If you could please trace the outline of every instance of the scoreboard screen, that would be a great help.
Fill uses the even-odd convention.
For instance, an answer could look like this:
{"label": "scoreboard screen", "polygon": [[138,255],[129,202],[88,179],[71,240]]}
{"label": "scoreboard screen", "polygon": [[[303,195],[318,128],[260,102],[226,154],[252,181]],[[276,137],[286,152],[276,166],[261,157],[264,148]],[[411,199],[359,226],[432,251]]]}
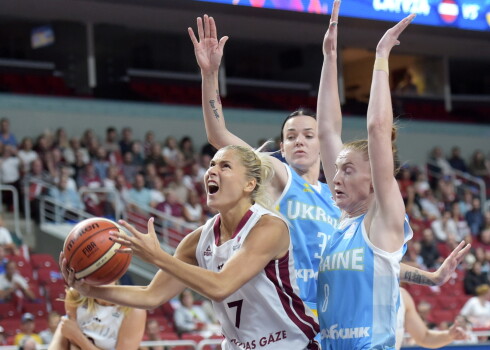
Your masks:
{"label": "scoreboard screen", "polygon": [[[341,16],[376,20],[397,22],[410,13],[416,13],[417,16],[413,23],[423,25],[446,27],[451,27],[468,30],[490,31],[490,0],[346,0],[342,2]],[[234,5],[312,13],[323,14],[330,14],[333,0],[194,0],[197,1],[210,2]]]}

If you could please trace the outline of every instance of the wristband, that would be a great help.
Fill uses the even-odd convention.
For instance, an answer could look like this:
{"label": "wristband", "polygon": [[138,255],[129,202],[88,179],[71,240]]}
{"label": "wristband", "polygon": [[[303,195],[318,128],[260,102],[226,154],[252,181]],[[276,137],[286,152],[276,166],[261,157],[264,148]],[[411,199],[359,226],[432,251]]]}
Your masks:
{"label": "wristband", "polygon": [[375,61],[374,66],[374,70],[377,71],[383,71],[387,73],[389,76],[389,71],[388,60],[385,58],[376,58]]}

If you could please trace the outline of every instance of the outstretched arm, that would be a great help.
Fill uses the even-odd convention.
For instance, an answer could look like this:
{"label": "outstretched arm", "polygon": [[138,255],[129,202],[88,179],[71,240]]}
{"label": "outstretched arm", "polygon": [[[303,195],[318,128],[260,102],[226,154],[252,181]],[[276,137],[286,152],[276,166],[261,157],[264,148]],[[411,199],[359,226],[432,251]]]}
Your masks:
{"label": "outstretched arm", "polygon": [[398,251],[404,242],[404,224],[405,206],[397,183],[394,176],[394,165],[392,145],[393,111],[392,113],[391,96],[389,82],[388,59],[391,51],[394,46],[399,44],[398,37],[411,22],[415,16],[413,14],[408,16],[386,32],[379,42],[376,51],[376,56],[367,115],[368,143],[368,149],[371,172],[371,177],[376,203],[369,229],[369,236],[373,244],[380,249],[390,252]]}
{"label": "outstretched arm", "polygon": [[[171,256],[155,245],[158,241],[153,226],[151,218],[148,225],[149,230],[148,234],[141,233],[128,224],[120,221],[124,227],[132,233],[131,237],[114,232],[114,241],[128,247],[129,251],[146,261],[150,262],[202,295],[216,301],[221,301],[233,293],[258,274],[271,261],[283,257],[288,251],[290,240],[287,226],[281,219],[270,216],[263,216],[249,234],[237,252],[230,258],[219,272],[204,269],[198,266],[193,265]],[[267,238],[263,234],[267,232]]]}
{"label": "outstretched arm", "polygon": [[400,271],[400,281],[403,282],[418,284],[431,286],[440,285],[446,283],[468,252],[470,251],[471,245],[467,244],[463,241],[457,246],[445,260],[438,270],[431,272],[419,269],[402,263]]}
{"label": "outstretched arm", "polygon": [[[201,70],[202,80],[202,106],[206,132],[208,140],[212,145],[218,149],[228,145],[238,145],[250,147],[247,143],[237,136],[229,131],[226,126],[219,91],[219,84],[218,80],[219,68],[223,54],[223,50],[228,38],[227,36],[223,37],[218,41],[217,36],[217,30],[214,18],[205,15],[197,18],[197,26],[199,41],[196,37],[192,28],[188,28],[188,32],[194,47],[196,59]],[[271,157],[275,173],[275,177],[273,183],[273,187],[278,195],[282,192],[287,182],[287,172],[281,161],[274,157]]]}
{"label": "outstretched arm", "polygon": [[324,173],[332,194],[335,196],[333,181],[335,174],[335,161],[342,147],[341,131],[342,129],[342,119],[340,101],[338,89],[337,60],[337,41],[338,19],[340,0],[334,0],[333,7],[329,27],[325,35],[323,45],[323,51],[324,59],[322,69],[318,96],[317,109],[318,133],[320,144],[320,152]]}
{"label": "outstretched arm", "polygon": [[[76,280],[73,272],[68,269],[67,262],[62,252],[59,261],[62,273],[68,285],[74,288],[83,295],[95,298],[103,299],[119,305],[143,309],[153,309],[169,300],[184,290],[186,286],[179,280],[166,272],[159,270],[148,286],[131,286],[115,285],[93,286],[88,285],[83,280]],[[201,233],[200,229],[197,230],[187,235],[181,242],[177,248],[174,257],[188,264],[192,264],[197,265],[195,254],[196,247]],[[158,240],[155,235],[153,250],[161,250]],[[124,224],[126,228],[130,227],[134,230],[130,225]]]}
{"label": "outstretched arm", "polygon": [[416,344],[428,348],[439,348],[449,344],[455,340],[461,340],[467,337],[466,333],[462,328],[455,325],[451,326],[448,330],[441,331],[437,330],[429,330],[417,312],[413,299],[405,289],[401,288],[400,290],[405,306],[405,326],[406,330],[412,337],[415,340]]}
{"label": "outstretched arm", "polygon": [[228,38],[227,36],[222,37],[218,42],[217,35],[217,30],[214,18],[204,14],[203,18],[197,17],[197,28],[199,40],[196,37],[192,28],[188,27],[188,32],[194,47],[195,54],[197,62],[201,70],[202,80],[202,105],[206,131],[209,142],[218,149],[228,145],[239,145],[248,146],[248,144],[230,132],[226,128],[219,91],[219,83],[218,78],[219,72],[219,68],[223,54],[223,50]]}

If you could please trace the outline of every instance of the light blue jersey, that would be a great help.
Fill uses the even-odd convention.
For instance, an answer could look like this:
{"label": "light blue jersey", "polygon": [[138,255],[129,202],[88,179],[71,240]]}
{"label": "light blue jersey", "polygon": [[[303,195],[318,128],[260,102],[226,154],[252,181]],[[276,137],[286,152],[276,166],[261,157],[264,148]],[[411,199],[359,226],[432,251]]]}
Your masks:
{"label": "light blue jersey", "polygon": [[[318,284],[318,310],[321,332],[322,350],[335,349],[394,349],[397,314],[397,310],[399,303],[399,280],[400,262],[404,251],[403,247],[392,253],[386,252],[374,246],[369,240],[364,225],[364,215],[356,218],[343,220],[330,240],[319,267]],[[412,238],[412,230],[405,219],[405,242]]]}
{"label": "light blue jersey", "polygon": [[325,183],[320,183],[319,192],[285,163],[288,174],[288,182],[281,196],[276,203],[281,214],[289,221],[297,281],[300,291],[300,297],[312,310],[316,310],[318,264],[329,239],[335,230],[340,216],[340,211],[333,200],[329,187]]}

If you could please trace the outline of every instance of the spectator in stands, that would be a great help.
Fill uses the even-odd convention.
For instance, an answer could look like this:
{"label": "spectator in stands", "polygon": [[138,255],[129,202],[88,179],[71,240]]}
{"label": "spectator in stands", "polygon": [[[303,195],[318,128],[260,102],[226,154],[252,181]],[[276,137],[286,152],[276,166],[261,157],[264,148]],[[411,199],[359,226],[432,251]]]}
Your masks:
{"label": "spectator in stands", "polygon": [[94,166],[96,172],[98,176],[101,180],[105,179],[107,175],[109,166],[111,165],[108,158],[107,151],[103,146],[99,146],[97,150],[96,155],[93,159],[92,162]]}
{"label": "spectator in stands", "polygon": [[32,162],[36,159],[38,159],[38,155],[33,149],[33,144],[32,139],[28,137],[24,137],[21,142],[17,155],[21,162],[21,166],[22,174],[26,174],[30,171]]}
{"label": "spectator in stands", "polygon": [[53,147],[60,149],[62,153],[70,146],[68,136],[65,129],[63,128],[58,128],[55,133],[55,134],[53,142]]}
{"label": "spectator in stands", "polygon": [[413,81],[412,75],[409,70],[410,69],[406,69],[403,77],[399,82],[396,87],[394,93],[398,95],[413,96],[419,95],[418,94],[416,83],[415,85]]}
{"label": "spectator in stands", "polygon": [[480,247],[486,252],[490,252],[490,228],[487,228],[483,229],[480,235],[479,239],[474,245],[478,247]]}
{"label": "spectator in stands", "polygon": [[36,296],[28,284],[27,280],[18,272],[17,265],[15,261],[11,260],[7,262],[5,274],[0,275],[0,299],[7,301],[11,300],[14,295],[18,295],[21,297],[25,297],[30,300],[35,300]]}
{"label": "spectator in stands", "polygon": [[82,147],[80,139],[77,137],[72,137],[70,140],[70,147],[66,148],[63,153],[63,156],[66,162],[70,164],[75,164],[76,162],[76,158],[77,154],[82,159],[78,160],[84,164],[88,163],[90,160],[89,154],[86,148]]}
{"label": "spectator in stands", "polygon": [[[2,184],[14,186],[18,190],[20,189],[21,167],[21,160],[16,156],[14,147],[11,145],[4,145],[2,155],[0,159],[0,179]],[[5,203],[11,204],[13,199],[10,192],[4,192],[3,198]]]}
{"label": "spectator in stands", "polygon": [[2,215],[0,215],[0,244],[9,255],[17,255],[18,251],[17,247],[13,241],[12,236],[12,235],[9,230],[5,227],[5,222]]}
{"label": "spectator in stands", "polygon": [[432,229],[426,228],[423,232],[423,237],[421,241],[421,247],[420,254],[423,260],[425,266],[430,269],[436,267],[439,261],[440,256],[439,252],[437,248],[437,243],[434,237]]}
{"label": "spectator in stands", "polygon": [[139,141],[134,141],[131,148],[131,152],[133,155],[133,164],[135,165],[140,169],[142,169],[144,165],[145,156],[143,146],[141,142]]}
{"label": "spectator in stands", "polygon": [[483,152],[479,150],[475,150],[473,154],[470,162],[468,167],[469,169],[470,174],[471,174],[478,177],[485,178],[490,178],[490,171],[488,162]]}
{"label": "spectator in stands", "polygon": [[473,194],[471,190],[472,189],[466,188],[465,187],[463,195],[458,202],[459,208],[460,206],[461,215],[464,217],[468,211],[472,209]]}
{"label": "spectator in stands", "polygon": [[175,169],[181,167],[183,163],[183,156],[180,150],[179,150],[177,142],[175,138],[171,136],[166,138],[163,149],[163,156],[165,160],[166,164]]}
{"label": "spectator in stands", "polygon": [[145,160],[145,164],[152,163],[155,165],[157,172],[161,177],[165,177],[167,176],[169,172],[167,164],[165,160],[162,152],[161,145],[157,142],[153,142],[150,148],[150,152],[147,156]]}
{"label": "spectator in stands", "polygon": [[424,193],[420,195],[420,205],[422,209],[424,217],[429,220],[434,220],[440,218],[441,216],[440,206],[442,206],[434,195],[431,189],[427,189]]}
{"label": "spectator in stands", "polygon": [[127,152],[123,154],[123,162],[121,166],[121,170],[123,174],[128,182],[132,182],[134,179],[137,173],[141,171],[141,167],[135,164],[133,160],[134,160],[134,157],[132,152]]}
{"label": "spectator in stands", "polygon": [[178,198],[175,193],[172,189],[167,189],[165,192],[165,201],[157,205],[156,209],[162,212],[177,218],[183,218],[183,205],[179,202]]}
{"label": "spectator in stands", "polygon": [[51,311],[48,315],[48,328],[40,332],[39,335],[42,339],[43,343],[47,345],[51,343],[54,334],[56,330],[61,319],[60,315],[55,311]]}
{"label": "spectator in stands", "polygon": [[476,295],[476,291],[477,287],[481,285],[490,283],[487,274],[481,271],[481,262],[475,259],[474,263],[473,263],[471,269],[467,270],[464,278],[464,287],[466,295]]}
{"label": "spectator in stands", "polygon": [[151,202],[151,192],[149,188],[145,187],[145,181],[143,173],[137,173],[134,178],[133,186],[128,192],[128,198],[131,202],[129,205],[131,209],[137,211],[141,209],[144,210],[150,207],[154,207],[156,203]]}
{"label": "spectator in stands", "polygon": [[444,205],[445,209],[449,209],[451,204],[456,198],[457,194],[456,193],[456,187],[453,180],[452,176],[445,175],[437,181],[437,195],[440,200]]}
{"label": "spectator in stands", "polygon": [[47,169],[47,162],[48,154],[51,148],[51,143],[50,145],[49,138],[44,134],[40,134],[42,135],[39,135],[34,146],[34,149],[38,155],[46,169]]}
{"label": "spectator in stands", "polygon": [[86,148],[89,152],[91,155],[94,150],[93,146],[96,145],[98,146],[98,139],[93,129],[89,128],[84,131],[84,132],[80,141],[82,146],[82,147]]}
{"label": "spectator in stands", "polygon": [[455,240],[459,242],[465,237],[459,237],[456,223],[451,216],[451,212],[446,210],[443,214],[441,218],[435,220],[431,223],[431,227],[434,234],[438,241],[442,242],[446,242],[451,235]]}
{"label": "spectator in stands", "polygon": [[70,219],[71,210],[84,210],[85,207],[81,198],[78,192],[68,187],[68,177],[65,175],[61,175],[58,183],[55,188],[51,188],[49,192],[49,196],[54,199],[58,203],[63,205],[63,209],[57,206],[56,220],[60,222],[62,218]]}
{"label": "spectator in stands", "polygon": [[188,222],[199,224],[203,224],[203,209],[201,205],[199,196],[195,190],[193,190],[188,192],[188,198],[184,206],[183,211],[183,215],[184,219]]}
{"label": "spectator in stands", "polygon": [[456,146],[452,148],[451,152],[451,156],[448,160],[448,161],[452,168],[465,173],[468,171],[465,160],[461,157],[461,152],[460,147]]}
{"label": "spectator in stands", "polygon": [[[145,335],[143,339],[145,341],[159,341],[163,340],[161,336],[160,327],[160,325],[157,319],[148,319],[147,322],[146,326]],[[140,347],[140,349],[138,350],[164,350],[164,346],[153,346],[149,347]]]}
{"label": "spectator in stands", "polygon": [[121,174],[117,174],[115,181],[115,187],[116,191],[115,194],[116,198],[113,200],[111,197],[109,201],[110,205],[115,205],[114,210],[116,214],[121,213],[127,206],[129,199],[129,189],[126,183],[125,177]]}
{"label": "spectator in stands", "polygon": [[415,188],[414,186],[410,186],[406,188],[406,193],[407,197],[405,198],[404,199],[405,206],[407,214],[410,218],[420,219],[424,219],[422,214],[423,210],[421,205],[420,202],[420,198],[418,194],[416,193]]}
{"label": "spectator in stands", "polygon": [[458,231],[457,237],[462,237],[460,238],[464,239],[469,236],[471,236],[470,233],[470,229],[466,220],[462,214],[461,213],[460,207],[459,203],[455,201],[451,205],[451,216],[455,223],[456,223],[457,229],[457,233]]}
{"label": "spectator in stands", "polygon": [[467,317],[472,324],[474,328],[490,328],[490,288],[489,284],[481,284],[476,289],[476,295],[468,300],[463,307],[460,312],[460,314]]}
{"label": "spectator in stands", "polygon": [[481,208],[481,202],[478,197],[474,197],[472,201],[472,206],[471,210],[467,211],[465,217],[466,220],[470,229],[471,234],[475,237],[479,236],[480,233],[483,228],[485,223],[485,219],[482,213]]}
{"label": "spectator in stands", "polygon": [[56,177],[56,175],[59,169],[67,165],[67,164],[63,158],[62,154],[60,149],[53,147],[46,155],[45,161],[47,162],[46,165],[48,171],[52,177]]}
{"label": "spectator in stands", "polygon": [[183,183],[184,174],[183,170],[180,168],[176,168],[178,169],[175,169],[173,181],[169,183],[167,187],[170,189],[172,189],[177,197],[179,202],[183,204],[187,201],[188,197],[189,191],[188,187]]}
{"label": "spectator in stands", "polygon": [[479,261],[481,264],[481,271],[486,274],[487,274],[487,277],[490,273],[490,261],[487,261],[486,257],[486,253],[484,249],[480,246],[476,246],[474,249],[475,257],[476,261]]}
{"label": "spectator in stands", "polygon": [[197,159],[192,140],[189,136],[185,136],[180,140],[179,147],[180,151],[181,151],[183,158],[183,168],[189,170],[192,165],[197,162]]}
{"label": "spectator in stands", "polygon": [[143,145],[143,146],[145,157],[149,157],[147,156],[150,155],[152,146],[155,141],[155,135],[153,131],[150,130],[145,133],[145,135]]}
{"label": "spectator in stands", "polygon": [[204,185],[203,181],[205,170],[203,173],[201,167],[199,163],[195,162],[190,168],[190,170],[188,174],[184,175],[183,180],[183,184],[190,190],[197,190],[199,195],[204,193]]}
{"label": "spectator in stands", "polygon": [[10,122],[8,118],[4,117],[0,120],[0,142],[4,145],[11,145],[14,151],[15,152],[17,148],[17,140],[14,134],[10,132]]}
{"label": "spectator in stands", "polygon": [[199,333],[206,330],[207,326],[210,322],[205,313],[199,306],[194,304],[194,296],[190,290],[186,289],[179,295],[179,299],[181,304],[174,312],[174,320],[175,326],[179,335],[186,333]]}
{"label": "spectator in stands", "polygon": [[454,174],[451,166],[444,156],[442,148],[436,145],[431,152],[429,159],[428,167],[429,171],[432,171],[433,175],[437,177],[442,176],[453,176]]}
{"label": "spectator in stands", "polygon": [[421,245],[420,241],[412,240],[411,240],[407,242],[407,251],[403,258],[402,262],[408,265],[410,265],[420,269],[426,269],[422,256],[420,255],[421,249]]}
{"label": "spectator in stands", "polygon": [[159,176],[155,176],[153,179],[152,184],[149,188],[150,188],[151,194],[151,202],[157,204],[165,201],[164,190],[164,186],[163,181]]}
{"label": "spectator in stands", "polygon": [[104,149],[109,153],[114,153],[112,152],[120,153],[120,147],[118,143],[118,138],[117,131],[115,127],[108,127],[106,130],[106,134],[105,141],[103,145]]}
{"label": "spectator in stands", "polygon": [[414,185],[414,183],[412,179],[412,175],[409,168],[407,167],[402,167],[399,172],[397,176],[397,180],[400,190],[401,193],[404,200],[407,198],[407,188]]}
{"label": "spectator in stands", "polygon": [[21,318],[21,323],[20,328],[21,332],[15,335],[14,340],[14,345],[22,345],[26,338],[30,338],[34,340],[37,344],[42,345],[43,343],[41,338],[38,334],[34,332],[35,328],[35,316],[30,313],[24,313]]}
{"label": "spectator in stands", "polygon": [[122,137],[120,141],[119,142],[119,146],[121,154],[124,155],[128,152],[131,152],[132,148],[133,140],[132,129],[129,127],[124,127],[122,130]]}

